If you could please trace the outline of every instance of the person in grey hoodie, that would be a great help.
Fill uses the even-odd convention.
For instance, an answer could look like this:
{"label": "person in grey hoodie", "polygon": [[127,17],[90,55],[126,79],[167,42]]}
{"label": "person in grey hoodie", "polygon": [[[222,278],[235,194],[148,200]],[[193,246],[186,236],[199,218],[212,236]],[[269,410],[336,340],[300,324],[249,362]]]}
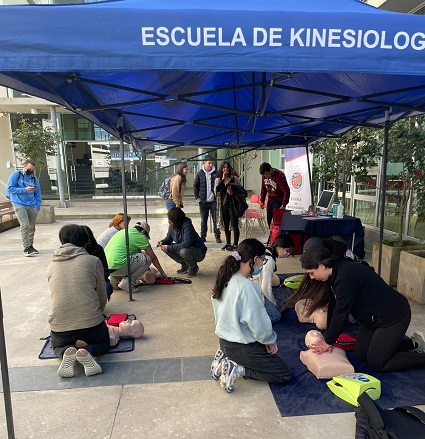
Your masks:
{"label": "person in grey hoodie", "polygon": [[157,247],[161,247],[162,251],[175,261],[181,264],[181,268],[176,271],[180,274],[188,272],[188,277],[192,277],[196,276],[199,270],[198,262],[204,260],[207,250],[205,245],[193,227],[191,219],[187,218],[184,212],[180,208],[174,207],[167,212],[169,227],[166,237],[157,243]]}
{"label": "person in grey hoodie", "polygon": [[47,270],[47,274],[51,295],[51,306],[48,320],[51,331],[51,343],[54,353],[63,360],[57,372],[59,376],[65,378],[73,377],[75,362],[83,364],[86,376],[95,375],[102,372],[102,368],[93,357],[107,352],[109,348],[109,332],[103,314],[107,301],[107,296],[103,265],[98,257],[88,254],[85,248],[89,242],[89,236],[84,226],[70,224],[62,227],[59,233],[59,238],[62,245],[54,252],[52,260]]}
{"label": "person in grey hoodie", "polygon": [[195,177],[193,186],[195,198],[199,205],[201,220],[201,238],[203,242],[206,242],[208,218],[210,211],[213,224],[215,238],[217,243],[222,243],[220,236],[220,230],[217,226],[217,212],[216,199],[214,191],[214,184],[217,177],[218,173],[214,166],[214,158],[207,154],[204,159],[204,164]]}

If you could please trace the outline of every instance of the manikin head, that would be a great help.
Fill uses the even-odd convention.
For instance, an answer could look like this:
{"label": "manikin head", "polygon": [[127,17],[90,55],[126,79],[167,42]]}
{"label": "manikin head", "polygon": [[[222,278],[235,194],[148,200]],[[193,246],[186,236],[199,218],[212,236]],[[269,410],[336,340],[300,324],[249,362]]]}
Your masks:
{"label": "manikin head", "polygon": [[321,332],[316,330],[311,330],[309,331],[308,331],[305,337],[305,343],[308,348],[310,348],[312,344],[316,343],[319,341],[324,339],[324,338]]}
{"label": "manikin head", "polygon": [[143,275],[138,278],[143,281],[145,283],[151,285],[151,284],[155,284],[156,280],[156,278],[161,276],[160,272],[154,267],[150,267]]}
{"label": "manikin head", "polygon": [[143,336],[144,332],[144,328],[142,323],[138,320],[127,320],[118,324],[120,338],[121,337],[141,338]]}

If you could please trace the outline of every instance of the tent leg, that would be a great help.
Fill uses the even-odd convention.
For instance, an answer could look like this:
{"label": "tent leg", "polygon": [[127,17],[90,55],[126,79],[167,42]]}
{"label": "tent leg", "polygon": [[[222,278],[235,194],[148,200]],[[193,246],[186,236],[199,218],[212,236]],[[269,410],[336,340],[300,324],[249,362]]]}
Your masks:
{"label": "tent leg", "polygon": [[6,421],[7,425],[8,439],[15,439],[14,427],[12,410],[11,397],[8,369],[6,350],[5,338],[3,320],[3,312],[1,294],[1,288],[0,291],[0,357],[1,373],[3,390],[5,410]]}

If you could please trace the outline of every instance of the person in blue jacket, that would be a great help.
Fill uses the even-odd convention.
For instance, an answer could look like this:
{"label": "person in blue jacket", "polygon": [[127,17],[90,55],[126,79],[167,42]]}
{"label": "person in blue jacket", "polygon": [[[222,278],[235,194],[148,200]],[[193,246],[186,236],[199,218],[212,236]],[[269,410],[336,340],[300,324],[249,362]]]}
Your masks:
{"label": "person in blue jacket", "polygon": [[160,247],[164,253],[177,262],[181,264],[181,268],[176,271],[180,274],[188,273],[188,277],[192,277],[196,276],[199,270],[198,262],[204,260],[207,250],[207,248],[200,237],[194,229],[191,219],[186,217],[185,213],[180,208],[174,207],[167,212],[169,227],[166,237],[157,243],[157,247]]}
{"label": "person in blue jacket", "polygon": [[11,201],[20,225],[20,229],[24,250],[24,256],[32,256],[40,253],[33,246],[34,240],[36,219],[41,206],[42,201],[40,185],[39,181],[35,175],[35,170],[36,166],[34,160],[28,159],[24,162],[23,170],[16,170],[9,177],[6,188],[6,195]]}

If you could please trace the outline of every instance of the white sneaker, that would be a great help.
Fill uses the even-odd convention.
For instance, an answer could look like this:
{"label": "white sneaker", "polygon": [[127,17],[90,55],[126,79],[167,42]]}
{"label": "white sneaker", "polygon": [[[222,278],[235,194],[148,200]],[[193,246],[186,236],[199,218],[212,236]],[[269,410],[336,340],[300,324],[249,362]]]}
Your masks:
{"label": "white sneaker", "polygon": [[415,344],[416,342],[418,346],[416,349],[417,352],[425,353],[425,339],[423,333],[419,331],[416,331],[412,334],[411,339]]}
{"label": "white sneaker", "polygon": [[[129,284],[128,277],[124,277],[119,283],[118,286],[119,288],[124,290],[128,292],[129,290]],[[133,292],[138,292],[139,290],[139,288],[133,286],[132,291]]]}

